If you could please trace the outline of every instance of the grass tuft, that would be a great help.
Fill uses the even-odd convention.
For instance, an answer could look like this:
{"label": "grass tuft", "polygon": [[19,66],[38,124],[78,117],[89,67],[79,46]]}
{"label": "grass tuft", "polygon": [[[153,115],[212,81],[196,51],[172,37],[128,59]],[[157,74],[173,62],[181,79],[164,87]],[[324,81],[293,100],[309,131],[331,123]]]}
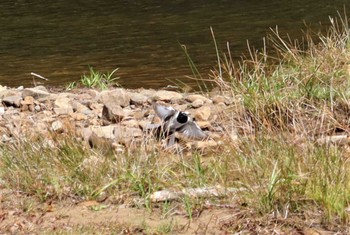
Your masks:
{"label": "grass tuft", "polygon": [[116,86],[118,87],[120,86],[118,82],[116,81],[121,78],[120,77],[116,77],[115,74],[119,69],[119,68],[114,69],[112,72],[103,73],[99,71],[94,70],[93,67],[89,67],[89,74],[84,74],[81,78],[79,82],[75,81],[70,83],[66,86],[66,90],[70,90],[79,86],[80,85],[84,87],[91,88],[106,89],[112,86]]}

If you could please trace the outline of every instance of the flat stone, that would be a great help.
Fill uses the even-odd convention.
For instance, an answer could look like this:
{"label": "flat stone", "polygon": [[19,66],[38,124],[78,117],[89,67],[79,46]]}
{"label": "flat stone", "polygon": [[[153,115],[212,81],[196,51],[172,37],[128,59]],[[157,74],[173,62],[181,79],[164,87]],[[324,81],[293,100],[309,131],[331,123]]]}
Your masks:
{"label": "flat stone", "polygon": [[118,89],[102,91],[99,95],[98,101],[102,103],[103,104],[114,103],[122,107],[125,107],[130,105],[130,97],[128,93],[123,89],[122,88],[118,88]]}
{"label": "flat stone", "polygon": [[27,88],[22,91],[22,97],[31,96],[35,99],[44,98],[48,97],[50,94],[46,89],[45,87],[45,90],[39,87],[40,88]]}
{"label": "flat stone", "polygon": [[20,96],[8,96],[3,98],[2,103],[6,106],[12,106],[17,108],[20,107],[20,102],[22,101],[22,97]]}
{"label": "flat stone", "polygon": [[145,103],[147,103],[148,99],[148,97],[144,95],[139,93],[129,92],[130,97],[131,101],[131,104],[136,104],[141,105]]}
{"label": "flat stone", "polygon": [[178,100],[183,98],[183,95],[177,92],[173,91],[160,90],[160,91],[155,92],[155,93],[152,98],[159,101],[173,101]]}

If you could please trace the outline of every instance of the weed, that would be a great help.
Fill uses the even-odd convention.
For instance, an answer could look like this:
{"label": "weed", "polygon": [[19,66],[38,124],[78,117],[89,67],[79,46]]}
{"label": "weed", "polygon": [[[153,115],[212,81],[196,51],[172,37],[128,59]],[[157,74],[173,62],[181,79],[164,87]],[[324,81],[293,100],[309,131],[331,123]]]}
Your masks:
{"label": "weed", "polygon": [[120,86],[119,85],[119,84],[115,81],[119,79],[119,77],[114,77],[114,74],[119,68],[114,69],[112,72],[102,73],[93,69],[93,67],[90,67],[89,70],[90,74],[86,75],[84,74],[81,79],[80,81],[83,86],[90,88],[96,88],[105,89],[112,85]]}
{"label": "weed", "polygon": [[79,87],[80,85],[84,87],[91,88],[106,89],[112,86],[116,86],[118,87],[120,86],[118,82],[116,81],[121,78],[120,77],[116,77],[115,74],[118,70],[119,68],[114,69],[112,72],[109,72],[103,73],[99,71],[94,70],[93,67],[89,67],[89,74],[84,74],[79,81],[74,81],[66,85],[66,90],[70,90]]}

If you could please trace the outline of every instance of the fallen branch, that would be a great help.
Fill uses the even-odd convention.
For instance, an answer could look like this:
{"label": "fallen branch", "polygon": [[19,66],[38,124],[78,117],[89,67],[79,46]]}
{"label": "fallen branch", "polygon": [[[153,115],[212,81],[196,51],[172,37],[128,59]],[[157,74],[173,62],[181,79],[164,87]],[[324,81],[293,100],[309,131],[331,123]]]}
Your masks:
{"label": "fallen branch", "polygon": [[234,194],[245,189],[240,188],[233,188],[213,187],[209,187],[207,188],[186,188],[180,191],[163,190],[155,192],[150,196],[150,198],[152,202],[158,202],[176,200],[180,198],[185,196],[197,198],[210,197],[223,197],[227,195],[228,194]]}

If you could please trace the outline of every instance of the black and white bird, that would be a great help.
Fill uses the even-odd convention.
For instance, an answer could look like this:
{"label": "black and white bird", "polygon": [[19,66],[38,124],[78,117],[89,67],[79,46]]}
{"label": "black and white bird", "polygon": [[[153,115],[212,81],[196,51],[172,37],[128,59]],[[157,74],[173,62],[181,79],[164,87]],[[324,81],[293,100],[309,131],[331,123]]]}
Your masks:
{"label": "black and white bird", "polygon": [[162,138],[168,138],[167,148],[175,144],[175,133],[178,132],[182,134],[185,138],[196,140],[202,140],[208,137],[190,116],[189,113],[176,110],[174,108],[161,105],[157,103],[153,103],[153,108],[156,114],[161,118],[163,124],[153,124],[150,128],[158,130],[158,135]]}

